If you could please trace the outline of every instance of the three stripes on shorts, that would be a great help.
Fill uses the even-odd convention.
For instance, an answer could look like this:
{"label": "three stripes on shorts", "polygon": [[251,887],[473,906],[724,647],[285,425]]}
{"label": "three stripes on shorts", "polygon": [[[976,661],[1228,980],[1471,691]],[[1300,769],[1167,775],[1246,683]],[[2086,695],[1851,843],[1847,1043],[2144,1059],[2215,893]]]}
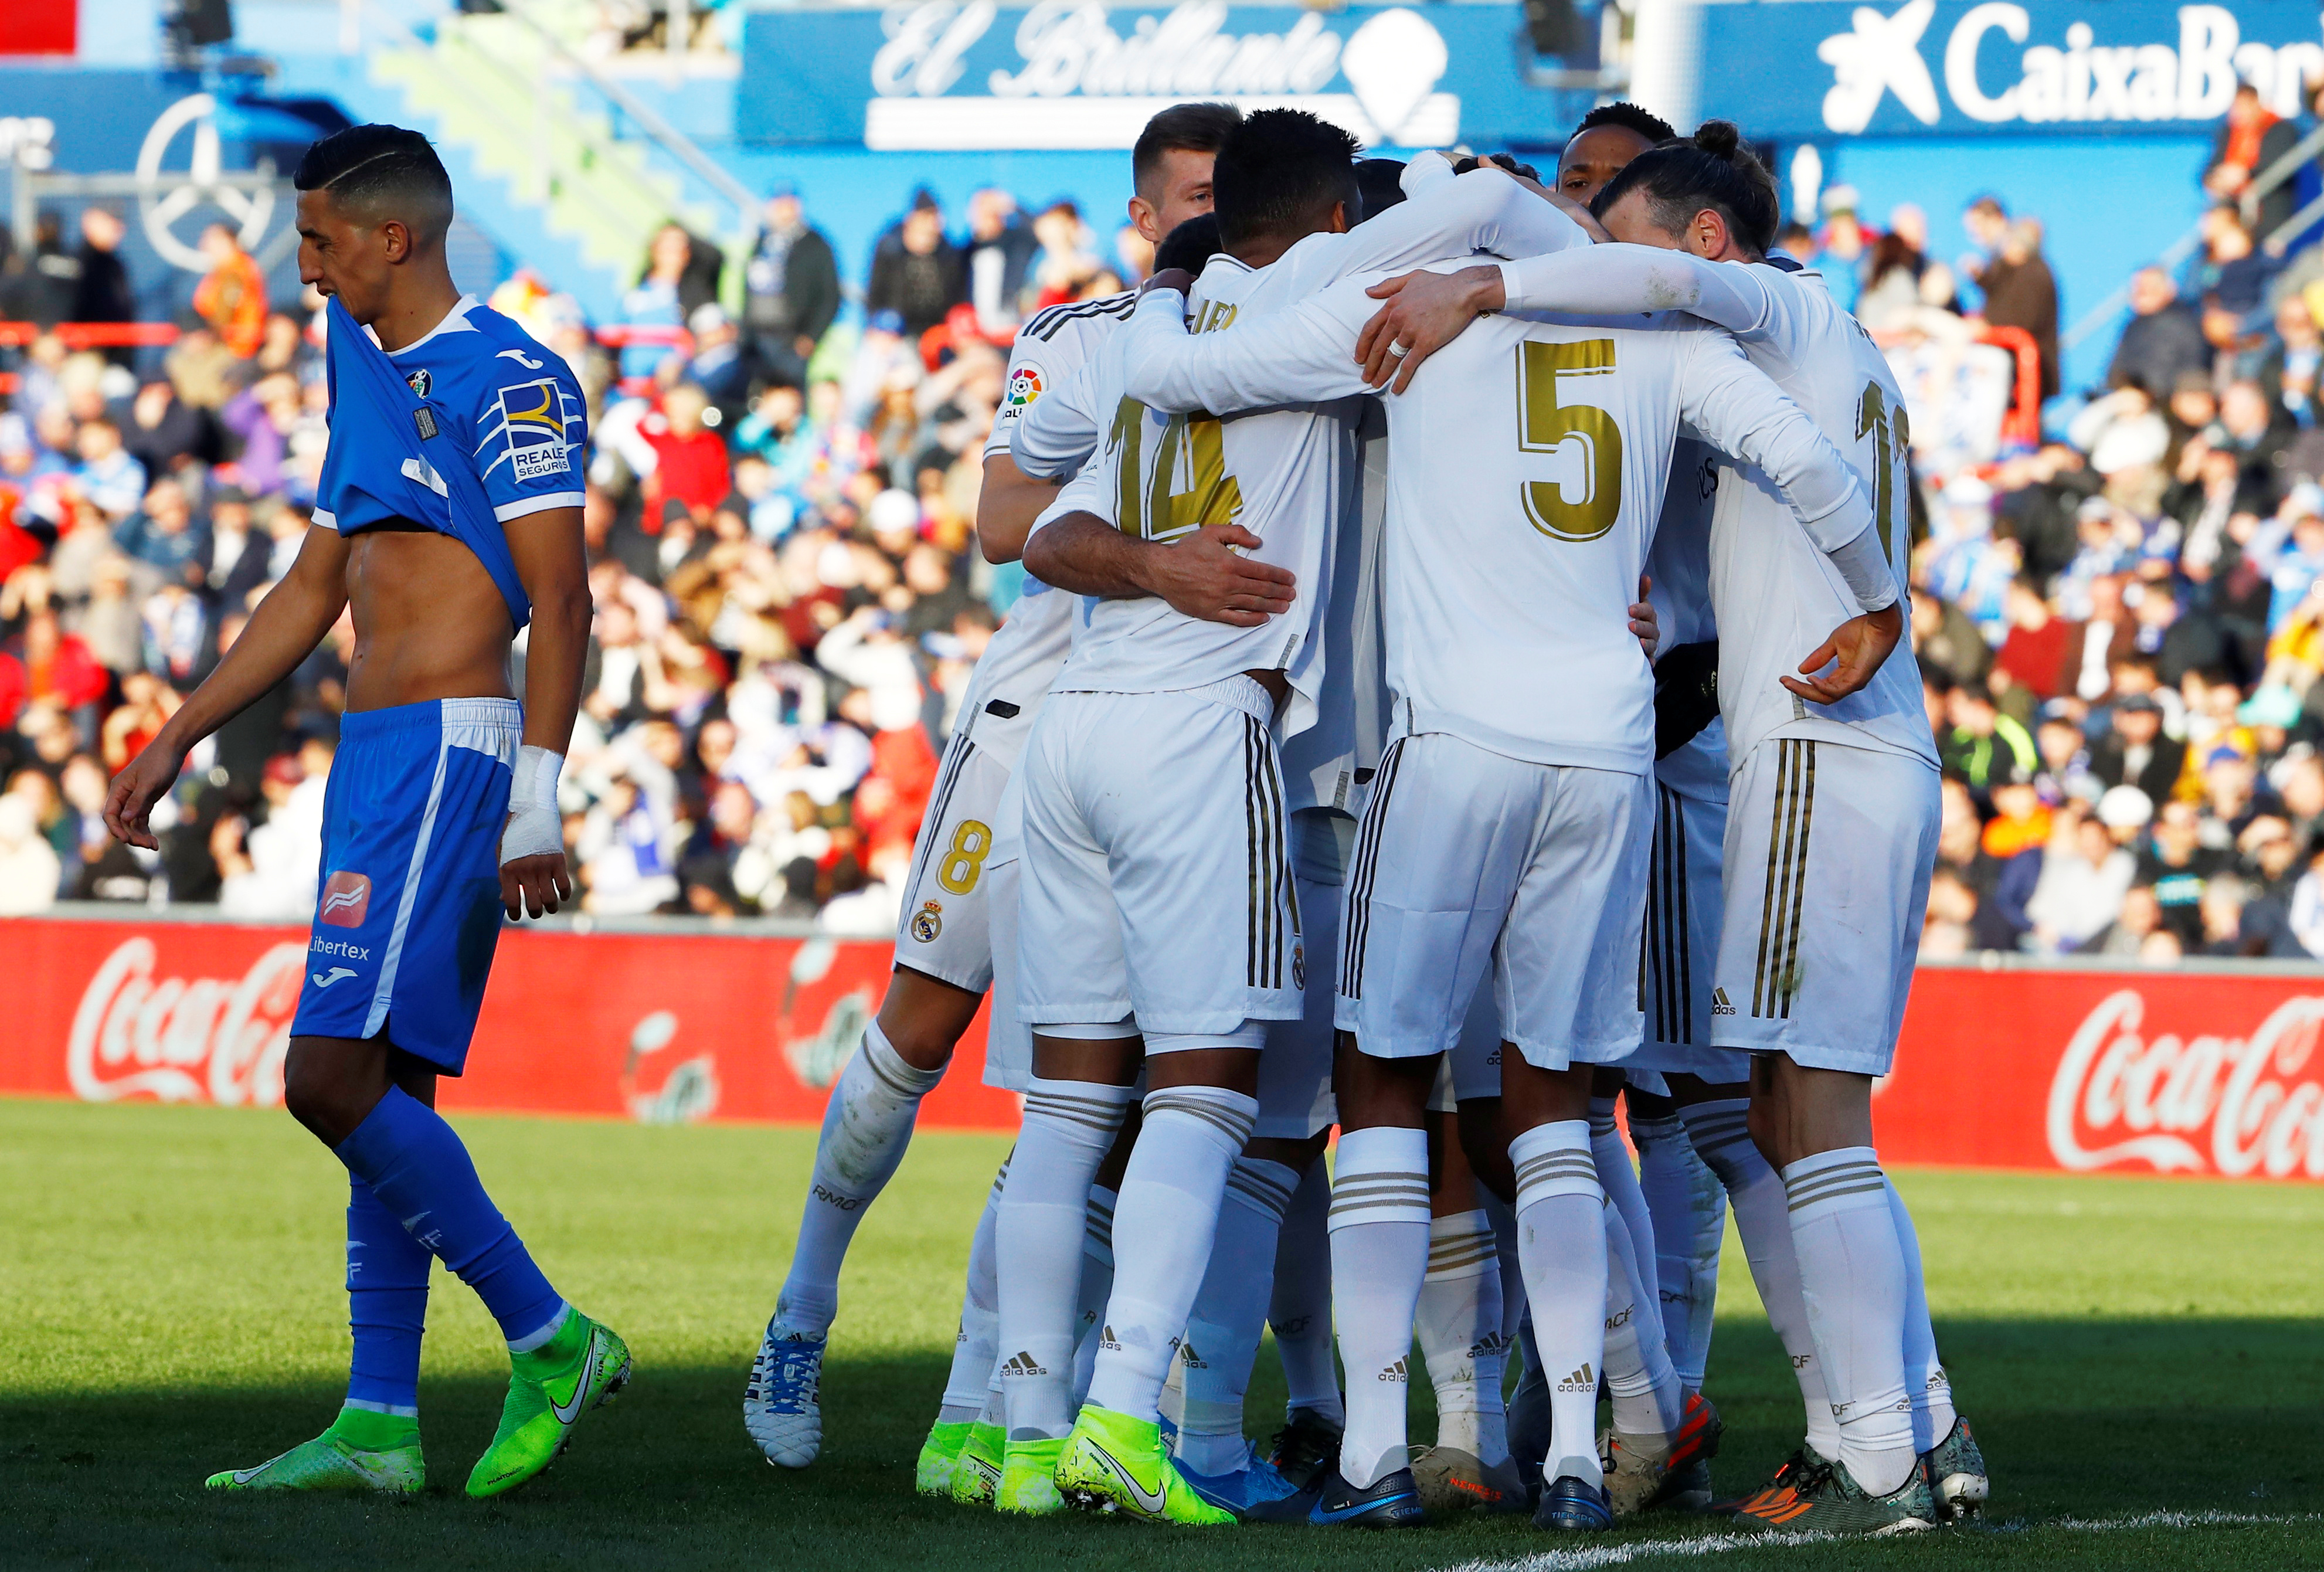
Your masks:
{"label": "three stripes on shorts", "polygon": [[1778,753],[1762,919],[1750,1013],[1757,1018],[1787,1019],[1799,989],[1799,940],[1804,906],[1805,877],[1815,790],[1816,744],[1807,739],[1776,739]]}

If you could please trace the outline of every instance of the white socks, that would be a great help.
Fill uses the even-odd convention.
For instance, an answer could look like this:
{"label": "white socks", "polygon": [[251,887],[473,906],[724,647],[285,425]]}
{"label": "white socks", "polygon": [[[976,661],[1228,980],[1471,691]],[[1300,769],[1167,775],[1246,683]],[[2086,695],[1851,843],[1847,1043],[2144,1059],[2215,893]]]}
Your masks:
{"label": "white socks", "polygon": [[1092,1180],[1134,1095],[1132,1087],[1034,1077],[1029,1081],[1022,1125],[996,1217],[996,1270],[1000,1288],[998,1336],[1010,1433],[1014,1439],[1063,1438],[1074,1419],[1074,1374],[1076,1301],[1083,1269]]}
{"label": "white socks", "polygon": [[1905,1265],[1887,1184],[1872,1147],[1852,1147],[1823,1151],[1786,1166],[1784,1178],[1809,1323],[1840,1429],[1840,1456],[1858,1485],[1874,1496],[1892,1493],[1905,1482],[1916,1462],[1912,1406],[1906,1393],[1902,1351],[1908,1291]]}
{"label": "white socks", "polygon": [[1346,1419],[1339,1467],[1348,1484],[1360,1489],[1407,1465],[1407,1365],[1418,1299],[1427,1270],[1430,1244],[1430,1196],[1426,1133],[1419,1129],[1379,1127],[1343,1132],[1340,1139],[1329,1222],[1333,1292],[1342,1363],[1347,1375]]}
{"label": "white socks", "polygon": [[1609,1261],[1604,1316],[1604,1377],[1612,1407],[1612,1428],[1646,1456],[1662,1456],[1683,1420],[1683,1395],[1662,1340],[1653,1335],[1652,1324],[1637,1308],[1654,1290],[1648,1268],[1641,1264],[1623,1216],[1609,1202],[1603,1213]]}
{"label": "white socks", "polygon": [[1809,1326],[1784,1183],[1751,1141],[1747,1126],[1748,1101],[1738,1099],[1683,1105],[1681,1115],[1695,1150],[1724,1186],[1752,1275],[1772,1326],[1791,1360],[1803,1404],[1806,1438],[1812,1451],[1828,1460],[1838,1458],[1840,1442]]}
{"label": "white socks", "polygon": [[1436,1445],[1470,1453],[1489,1466],[1508,1459],[1502,1388],[1507,1350],[1502,1330],[1503,1299],[1493,1223],[1482,1208],[1431,1220],[1429,1262],[1417,1305],[1416,1333],[1434,1392],[1438,1416]]}
{"label": "white socks", "polygon": [[1550,1388],[1553,1431],[1543,1474],[1547,1483],[1570,1475],[1593,1485],[1603,1484],[1594,1434],[1596,1396],[1603,1350],[1608,1263],[1603,1192],[1591,1155],[1587,1121],[1572,1120],[1541,1124],[1518,1135],[1509,1145],[1517,1184],[1516,1205],[1523,1272],[1532,1311],[1535,1340]]}
{"label": "white socks", "polygon": [[1089,1190],[1081,1281],[1076,1301],[1076,1342],[1074,1366],[1073,1407],[1075,1413],[1086,1396],[1094,1368],[1103,1312],[1113,1282],[1114,1259],[1111,1245],[1112,1217],[1119,1196],[1115,1190],[1093,1183]]}
{"label": "white socks", "polygon": [[855,1230],[904,1156],[921,1097],[941,1081],[944,1071],[914,1068],[896,1052],[875,1020],[866,1026],[861,1047],[847,1061],[827,1103],[794,1259],[779,1299],[779,1318],[785,1327],[822,1336],[836,1313],[838,1272]]}
{"label": "white socks", "polygon": [[1144,1122],[1125,1173],[1115,1213],[1115,1272],[1087,1399],[1088,1403],[1150,1421],[1157,1416],[1157,1400],[1211,1253],[1228,1174],[1249,1138],[1257,1114],[1257,1099],[1222,1088],[1188,1085],[1149,1092],[1144,1102]]}
{"label": "white socks", "polygon": [[1702,1385],[1715,1310],[1718,1268],[1725,1227],[1727,1197],[1719,1180],[1695,1153],[1681,1117],[1640,1118],[1634,1112],[1628,1125],[1638,1153],[1638,1180],[1654,1228],[1657,1257],[1655,1267],[1666,1346],[1681,1383],[1691,1391]]}
{"label": "white socks", "polygon": [[1912,1403],[1915,1449],[1925,1454],[1950,1434],[1956,1419],[1949,1377],[1940,1363],[1927,1304],[1917,1233],[1904,1202],[1891,1181],[1886,1188],[1905,1266],[1907,1289],[1903,1351],[1907,1391]]}
{"label": "white socks", "polygon": [[1331,1201],[1331,1179],[1321,1160],[1311,1163],[1288,1204],[1279,1228],[1268,1317],[1286,1382],[1286,1414],[1304,1409],[1322,1414],[1336,1425],[1344,1423],[1344,1411],[1334,1363],[1330,1239],[1325,1222]]}
{"label": "white socks", "polygon": [[1005,1159],[992,1185],[973,1235],[964,1299],[954,1355],[938,1416],[939,1422],[965,1422],[977,1418],[992,1379],[997,1357],[998,1304],[994,1243],[998,1207],[1009,1170]]}
{"label": "white socks", "polygon": [[1176,1456],[1196,1473],[1213,1476],[1240,1470],[1248,1462],[1243,1406],[1271,1294],[1277,1240],[1283,1213],[1300,1179],[1297,1171],[1279,1162],[1246,1157],[1236,1159],[1228,1178],[1209,1261],[1188,1317],[1179,1358],[1185,1394]]}
{"label": "white socks", "polygon": [[1613,1099],[1592,1097],[1590,1103],[1591,1152],[1606,1197],[1620,1215],[1644,1274],[1637,1281],[1653,1290],[1640,1295],[1636,1302],[1641,1339],[1665,1340],[1658,1281],[1653,1274],[1657,1253],[1655,1225],[1628,1148],[1616,1124]]}

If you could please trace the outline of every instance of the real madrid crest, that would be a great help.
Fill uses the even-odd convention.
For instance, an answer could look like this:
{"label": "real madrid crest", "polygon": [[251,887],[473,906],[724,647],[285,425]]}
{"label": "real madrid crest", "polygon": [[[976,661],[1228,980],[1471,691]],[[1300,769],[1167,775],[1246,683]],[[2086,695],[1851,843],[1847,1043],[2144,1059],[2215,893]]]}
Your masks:
{"label": "real madrid crest", "polygon": [[916,940],[922,943],[931,943],[938,938],[942,930],[942,909],[939,902],[930,900],[924,903],[923,907],[911,917],[908,929]]}

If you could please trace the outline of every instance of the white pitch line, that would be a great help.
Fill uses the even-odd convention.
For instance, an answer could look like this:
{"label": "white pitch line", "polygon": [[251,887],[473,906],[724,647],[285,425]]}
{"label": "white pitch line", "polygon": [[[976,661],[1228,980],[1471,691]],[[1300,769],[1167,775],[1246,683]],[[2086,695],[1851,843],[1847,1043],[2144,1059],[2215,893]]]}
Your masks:
{"label": "white pitch line", "polygon": [[[1442,1572],[1591,1572],[1653,1558],[1709,1558],[1739,1550],[1838,1542],[1842,1537],[1824,1532],[1717,1533],[1692,1539],[1552,1550],[1506,1561],[1472,1561],[1445,1569]],[[2209,1510],[2197,1512],[2159,1511],[2120,1519],[2010,1520],[1991,1525],[1981,1531],[2015,1533],[2040,1530],[2092,1533],[2164,1528],[2178,1530],[2216,1527],[2271,1526],[2324,1522],[2324,1513],[2273,1515]]]}

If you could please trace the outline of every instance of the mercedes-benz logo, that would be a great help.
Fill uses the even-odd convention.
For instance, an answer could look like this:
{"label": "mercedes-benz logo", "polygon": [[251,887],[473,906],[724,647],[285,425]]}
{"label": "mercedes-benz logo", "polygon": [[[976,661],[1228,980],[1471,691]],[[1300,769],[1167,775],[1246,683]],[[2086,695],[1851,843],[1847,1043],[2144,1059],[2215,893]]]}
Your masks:
{"label": "mercedes-benz logo", "polygon": [[[176,266],[192,272],[206,272],[209,264],[197,248],[180,240],[172,230],[176,220],[206,205],[220,210],[239,225],[239,240],[244,250],[255,250],[275,209],[275,194],[269,184],[253,190],[222,181],[216,98],[204,92],[180,99],[157,117],[141,146],[136,166],[140,215],[146,236],[158,254]],[[162,171],[162,162],[180,132],[191,127],[192,139],[189,168],[182,173]]]}

